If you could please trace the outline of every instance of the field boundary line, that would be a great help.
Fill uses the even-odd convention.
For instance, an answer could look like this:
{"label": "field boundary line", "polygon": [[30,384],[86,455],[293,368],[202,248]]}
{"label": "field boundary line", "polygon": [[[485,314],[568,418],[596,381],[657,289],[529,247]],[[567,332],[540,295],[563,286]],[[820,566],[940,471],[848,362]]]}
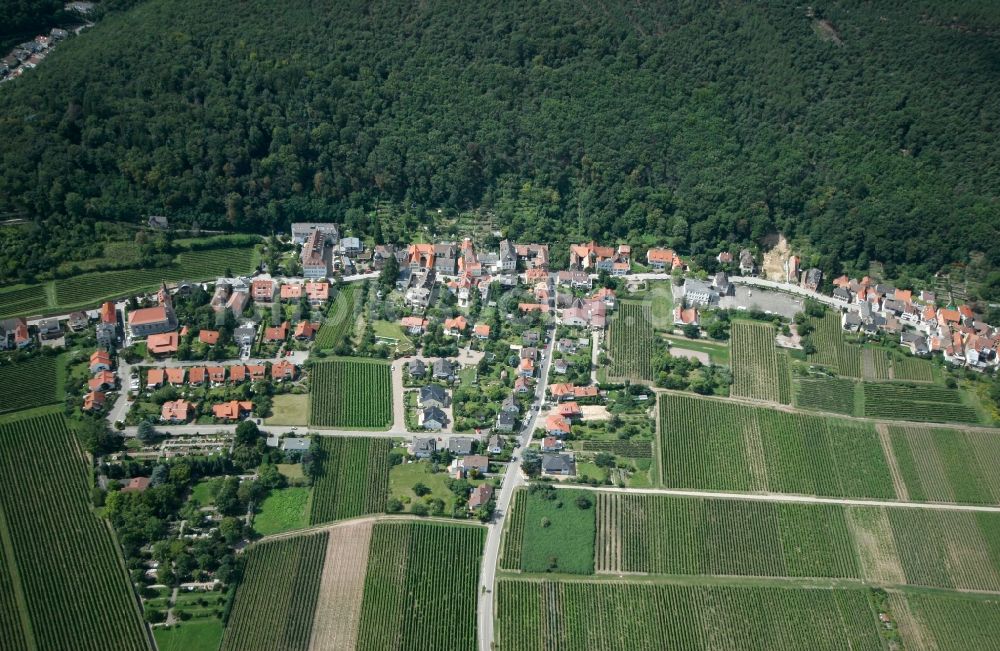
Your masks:
{"label": "field boundary line", "polygon": [[23,586],[17,564],[4,510],[0,506],[0,543],[3,547],[14,593],[14,599],[18,608],[22,631],[24,634],[28,649],[34,649],[38,648],[30,618]]}
{"label": "field boundary line", "polygon": [[877,423],[875,427],[890,473],[895,491],[898,499],[902,501],[909,501],[908,490],[904,481],[892,448],[891,440],[888,425],[884,423]]}
{"label": "field boundary line", "polygon": [[304,535],[323,532],[331,529],[370,522],[377,523],[381,521],[414,521],[427,522],[435,524],[453,524],[474,527],[486,527],[482,523],[472,520],[460,520],[451,518],[430,516],[419,516],[408,514],[387,514],[383,513],[358,517],[319,524],[280,533],[268,535],[252,541],[243,548],[241,552],[252,547],[264,543]]}
{"label": "field boundary line", "polygon": [[554,484],[556,489],[581,489],[608,493],[661,495],[665,496],[787,503],[812,504],[827,504],[866,507],[909,508],[934,510],[1000,513],[1000,505],[980,505],[934,502],[899,501],[855,498],[843,498],[816,496],[786,493],[752,493],[662,488],[626,488],[594,487],[576,484]]}

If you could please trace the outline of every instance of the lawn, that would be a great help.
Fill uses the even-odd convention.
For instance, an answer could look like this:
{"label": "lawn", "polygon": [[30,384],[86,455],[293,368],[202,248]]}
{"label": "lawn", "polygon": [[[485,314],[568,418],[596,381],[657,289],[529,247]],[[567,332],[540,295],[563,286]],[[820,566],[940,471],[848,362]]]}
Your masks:
{"label": "lawn", "polygon": [[669,345],[684,349],[707,353],[710,357],[712,364],[724,366],[729,366],[730,362],[730,353],[728,345],[724,344],[716,343],[706,340],[694,340],[681,337],[663,334],[662,338],[667,341]]}
{"label": "lawn", "polygon": [[311,494],[311,489],[304,487],[291,487],[273,491],[261,504],[260,512],[254,517],[254,529],[262,535],[269,535],[306,527],[308,524],[309,505]]}
{"label": "lawn", "polygon": [[[431,463],[426,461],[420,461],[411,463],[401,463],[392,467],[389,474],[390,496],[403,501],[405,511],[410,511],[413,505],[422,501],[429,501],[440,498],[444,503],[444,512],[450,514],[455,507],[456,495],[447,487],[448,473],[443,471],[436,473],[431,472]],[[430,493],[421,498],[414,493],[413,486],[420,482],[430,489]],[[470,485],[477,485],[486,480],[469,480]]]}
{"label": "lawn", "polygon": [[305,477],[301,463],[296,464],[277,464],[278,471],[290,480],[296,481],[297,480],[303,480]]}
{"label": "lawn", "polygon": [[[593,493],[582,490],[558,490],[534,492],[525,491],[517,498],[527,500],[525,511],[521,549],[521,566],[525,572],[552,572],[582,574],[592,574],[594,568],[595,510]],[[580,508],[575,501],[580,497],[586,497],[589,501],[587,508]]]}
{"label": "lawn", "polygon": [[192,489],[190,499],[197,499],[200,504],[205,506],[214,504],[214,500],[221,486],[222,482],[221,478],[203,479],[196,483]]}
{"label": "lawn", "polygon": [[219,647],[223,634],[223,625],[220,619],[210,618],[185,622],[169,627],[155,627],[153,631],[157,646],[160,651],[216,651]]}
{"label": "lawn", "polygon": [[280,394],[273,397],[272,408],[272,415],[264,420],[266,425],[273,425],[304,426],[308,424],[309,408],[309,394]]}
{"label": "lawn", "polygon": [[376,337],[390,339],[396,341],[396,348],[397,352],[404,355],[415,352],[415,348],[412,342],[398,323],[383,321],[374,321],[373,328]]}

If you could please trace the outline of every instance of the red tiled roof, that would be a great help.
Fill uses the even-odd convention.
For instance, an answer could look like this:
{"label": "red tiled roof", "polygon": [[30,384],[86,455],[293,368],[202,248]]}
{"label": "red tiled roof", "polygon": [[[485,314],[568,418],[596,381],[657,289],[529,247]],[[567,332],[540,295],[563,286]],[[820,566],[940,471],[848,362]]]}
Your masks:
{"label": "red tiled roof", "polygon": [[147,386],[158,386],[163,384],[165,377],[164,369],[158,368],[149,369],[147,376]]}
{"label": "red tiled roof", "polygon": [[179,337],[177,332],[170,332],[168,333],[149,335],[147,338],[147,349],[152,354],[165,354],[177,352]]}
{"label": "red tiled roof", "polygon": [[97,350],[90,355],[90,367],[92,368],[98,365],[104,365],[110,368],[112,365],[112,358],[108,352],[101,350]]}
{"label": "red tiled roof", "polygon": [[100,319],[102,323],[109,324],[116,324],[117,322],[116,310],[113,302],[106,302],[102,304],[100,315]]}
{"label": "red tiled roof", "polygon": [[100,371],[88,383],[89,388],[93,391],[97,391],[105,387],[113,387],[116,382],[115,374],[110,371]]}
{"label": "red tiled roof", "polygon": [[161,419],[171,421],[184,421],[189,420],[193,407],[192,403],[182,399],[174,401],[169,401],[164,403],[161,409]]}
{"label": "red tiled roof", "polygon": [[199,341],[206,344],[210,345],[214,345],[218,342],[220,334],[219,331],[211,330],[201,330],[199,333]]}
{"label": "red tiled roof", "polygon": [[281,360],[271,365],[271,374],[272,378],[277,379],[294,378],[296,373],[296,366],[287,360]]}
{"label": "red tiled roof", "polygon": [[171,384],[178,385],[183,384],[186,372],[185,368],[181,367],[174,368],[169,368],[165,369],[167,381]]}
{"label": "red tiled roof", "polygon": [[283,341],[287,338],[287,334],[289,323],[286,321],[279,326],[275,327],[269,327],[265,329],[265,341],[272,342],[278,342]]}
{"label": "red tiled roof", "polygon": [[207,370],[209,380],[214,383],[219,383],[224,382],[225,378],[225,367],[221,366],[216,366],[212,367],[208,367]]}
{"label": "red tiled roof", "polygon": [[162,305],[153,307],[143,308],[130,312],[129,317],[129,323],[131,326],[165,322],[167,321],[167,314],[166,307]]}
{"label": "red tiled roof", "polygon": [[490,326],[487,324],[477,324],[474,328],[474,334],[481,337],[489,337],[491,330]]}
{"label": "red tiled roof", "polygon": [[280,296],[282,300],[297,299],[301,298],[303,291],[303,286],[300,284],[282,284],[280,291]]}
{"label": "red tiled roof", "polygon": [[241,382],[245,380],[247,375],[247,368],[243,365],[235,365],[230,367],[229,368],[229,378],[234,382]]}
{"label": "red tiled roof", "polygon": [[101,406],[105,403],[105,394],[100,391],[91,391],[84,396],[84,401],[83,408],[85,411],[89,411]]}
{"label": "red tiled roof", "polygon": [[239,419],[242,414],[251,413],[254,404],[250,401],[241,401],[233,400],[228,402],[213,405],[213,415],[217,418],[229,420]]}
{"label": "red tiled roof", "polygon": [[190,384],[200,384],[204,382],[206,377],[206,371],[205,367],[190,367],[188,375],[188,380]]}

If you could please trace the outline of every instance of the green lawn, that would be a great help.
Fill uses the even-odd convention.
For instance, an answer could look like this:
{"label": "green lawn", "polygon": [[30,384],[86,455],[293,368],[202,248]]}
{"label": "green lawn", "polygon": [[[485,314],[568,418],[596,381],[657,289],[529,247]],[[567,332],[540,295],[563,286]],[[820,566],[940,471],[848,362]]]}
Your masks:
{"label": "green lawn", "polygon": [[[420,461],[411,463],[402,463],[392,466],[389,476],[389,482],[390,496],[401,500],[404,505],[404,510],[408,512],[415,503],[437,499],[441,499],[445,505],[445,513],[450,514],[455,507],[456,496],[447,486],[448,474],[444,471],[436,473],[431,472],[431,463],[426,461]],[[421,499],[413,492],[412,487],[418,483],[422,483],[432,491]],[[470,485],[478,485],[486,480],[469,480]]]}
{"label": "green lawn", "polygon": [[200,504],[204,506],[213,505],[215,497],[221,487],[222,482],[221,478],[203,479],[196,483],[192,489],[191,494],[191,499],[197,499]]}
{"label": "green lawn", "polygon": [[211,618],[209,619],[198,619],[178,624],[171,627],[157,627],[153,629],[154,637],[160,651],[216,651],[221,643],[223,632],[223,625],[220,619]]}
{"label": "green lawn", "polygon": [[308,523],[309,505],[311,489],[303,487],[292,487],[273,491],[261,505],[260,511],[254,516],[254,529],[262,535],[269,535],[306,527]]}
{"label": "green lawn", "polygon": [[[526,490],[518,499],[527,499],[523,529],[521,568],[527,572],[551,572],[582,574],[592,574],[594,563],[594,545],[596,529],[594,495],[586,490],[559,490],[554,492],[554,499],[546,499],[542,493],[531,494]],[[576,498],[584,496],[590,500],[590,506],[582,510],[576,503]]]}
{"label": "green lawn", "polygon": [[669,335],[660,335],[672,346],[695,351],[708,353],[713,364],[725,366],[729,366],[730,362],[730,355],[729,346],[725,344],[715,343],[704,339],[695,340]]}
{"label": "green lawn", "polygon": [[295,464],[277,464],[277,467],[280,473],[291,480],[301,480],[305,478],[301,463]]}
{"label": "green lawn", "polygon": [[414,345],[402,328],[398,323],[383,321],[374,321],[373,328],[376,337],[380,337],[395,340],[397,343],[396,348],[399,353],[403,355],[413,353],[415,349]]}
{"label": "green lawn", "polygon": [[304,426],[308,424],[309,410],[309,394],[280,394],[273,397],[272,408],[272,415],[264,420],[266,425],[273,425]]}

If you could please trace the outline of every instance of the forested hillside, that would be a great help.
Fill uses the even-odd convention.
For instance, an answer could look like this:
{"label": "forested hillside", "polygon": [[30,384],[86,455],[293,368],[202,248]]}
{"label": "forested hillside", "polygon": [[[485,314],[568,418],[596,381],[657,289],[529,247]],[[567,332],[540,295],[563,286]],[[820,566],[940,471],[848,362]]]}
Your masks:
{"label": "forested hillside", "polygon": [[[925,275],[982,250],[995,294],[1000,294],[1000,136],[1000,6],[993,2],[919,1],[876,3],[846,0],[808,7],[792,0],[752,3],[699,0],[660,2],[377,2],[148,0],[67,42],[33,73],[0,88],[0,214],[40,218],[81,240],[94,234],[93,220],[133,220],[151,212],[207,226],[266,231],[302,217],[345,217],[352,226],[368,233],[376,199],[421,215],[449,209],[490,208],[514,237],[558,240],[573,237],[659,241],[695,254],[754,240],[777,229],[819,254],[827,271],[863,270],[872,259]],[[29,250],[50,246],[51,227],[2,240],[2,279],[36,272],[45,259]]]}

